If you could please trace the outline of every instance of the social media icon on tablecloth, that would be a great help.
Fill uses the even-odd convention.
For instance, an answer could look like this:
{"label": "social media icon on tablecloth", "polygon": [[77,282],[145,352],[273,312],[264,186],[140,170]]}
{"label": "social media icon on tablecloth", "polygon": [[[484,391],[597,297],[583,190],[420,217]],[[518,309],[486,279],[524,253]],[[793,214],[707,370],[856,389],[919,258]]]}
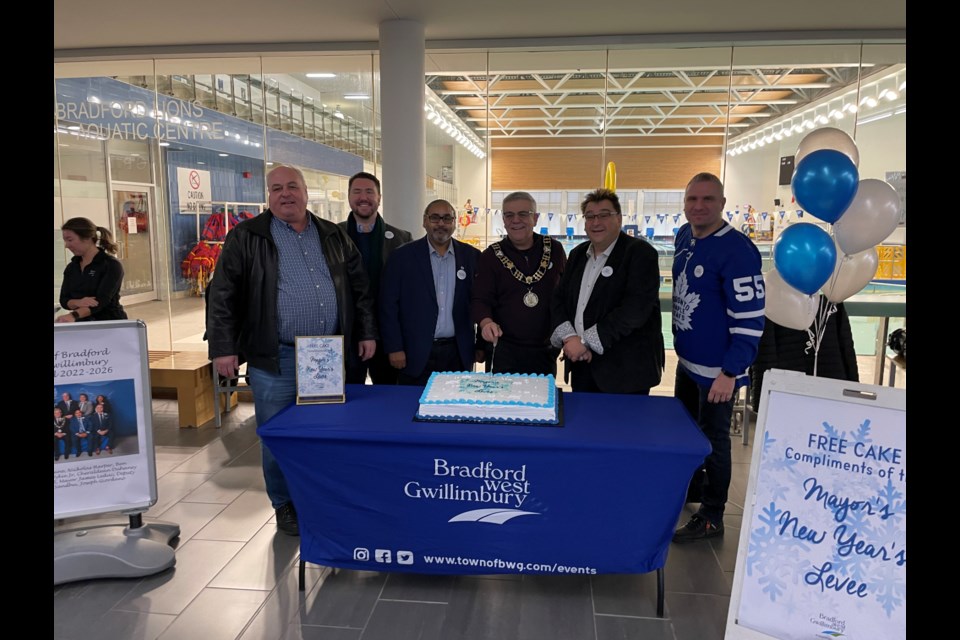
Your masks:
{"label": "social media icon on tablecloth", "polygon": [[396,551],[397,563],[403,565],[412,565],[414,562],[414,556],[413,552],[409,551],[401,550]]}
{"label": "social media icon on tablecloth", "polygon": [[392,554],[391,550],[381,549],[376,549],[374,553],[374,559],[379,563],[392,563]]}
{"label": "social media icon on tablecloth", "polygon": [[355,560],[360,561],[369,561],[369,549],[359,547],[354,549],[353,556]]}

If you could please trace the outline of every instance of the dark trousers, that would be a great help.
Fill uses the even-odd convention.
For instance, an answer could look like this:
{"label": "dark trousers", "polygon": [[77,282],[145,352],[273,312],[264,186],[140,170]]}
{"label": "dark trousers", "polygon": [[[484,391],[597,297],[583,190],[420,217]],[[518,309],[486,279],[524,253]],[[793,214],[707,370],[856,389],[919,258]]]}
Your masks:
{"label": "dark trousers", "polygon": [[[580,362],[572,363],[566,360],[566,367],[570,371],[571,381],[571,388],[575,392],[605,393],[605,391],[599,387],[592,373],[590,363],[586,362]],[[635,395],[650,395],[650,388],[646,388],[632,393]]]}
{"label": "dark trousers", "polygon": [[464,370],[455,338],[442,338],[434,341],[428,360],[424,369],[419,375],[413,376],[400,371],[397,380],[397,384],[404,385],[425,386],[432,372],[452,372]]}
{"label": "dark trousers", "polygon": [[[487,350],[487,362],[486,371],[494,373],[556,375],[558,350],[551,347],[530,347],[519,345],[500,339],[494,350]],[[492,369],[489,367],[492,359]]]}
{"label": "dark trousers", "polygon": [[731,476],[731,448],[730,429],[734,399],[721,403],[712,403],[707,401],[709,387],[701,387],[683,371],[682,367],[678,367],[675,382],[675,397],[680,400],[711,443],[712,450],[704,462],[705,475],[698,470],[694,475],[694,479],[706,475],[702,480],[700,513],[709,520],[716,521],[721,519],[725,508]]}
{"label": "dark trousers", "polygon": [[388,356],[381,342],[377,341],[375,355],[367,361],[361,361],[356,354],[357,345],[353,345],[354,352],[348,359],[346,378],[346,384],[365,384],[368,371],[373,384],[396,384],[399,371],[390,365]]}

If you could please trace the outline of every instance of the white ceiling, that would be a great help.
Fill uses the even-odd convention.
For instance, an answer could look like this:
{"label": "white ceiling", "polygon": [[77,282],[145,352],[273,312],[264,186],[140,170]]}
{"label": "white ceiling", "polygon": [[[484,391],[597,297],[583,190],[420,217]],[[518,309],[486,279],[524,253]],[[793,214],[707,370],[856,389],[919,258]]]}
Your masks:
{"label": "white ceiling", "polygon": [[707,34],[721,43],[743,34],[760,34],[774,42],[785,32],[860,31],[905,38],[906,18],[905,0],[732,0],[724,3],[713,0],[593,0],[490,0],[467,2],[460,0],[353,0],[349,2],[326,0],[205,0],[166,0],[162,3],[133,3],[116,0],[54,0],[54,56],[79,53],[72,50],[115,48],[156,49],[160,47],[205,48],[233,51],[314,50],[338,43],[355,43],[362,49],[378,41],[378,24],[384,20],[407,19],[423,22],[428,44],[455,48],[495,46],[494,39],[542,40],[540,45],[589,44],[585,38],[605,38],[607,44],[637,40],[686,40],[688,35]]}
{"label": "white ceiling", "polygon": [[[905,63],[905,0],[729,0],[673,0],[669,2],[642,0],[489,0],[468,3],[456,0],[357,0],[335,3],[330,0],[206,0],[166,0],[161,4],[121,3],[117,0],[54,0],[54,61],[159,58],[154,71],[111,69],[110,75],[218,73],[279,74],[315,88],[322,100],[363,122],[363,106],[343,99],[344,92],[369,90],[371,58],[359,52],[377,51],[378,25],[383,20],[408,19],[423,22],[427,41],[426,84],[482,138],[489,134],[493,146],[576,146],[605,135],[610,145],[719,146],[725,136],[733,137],[858,83],[857,61],[873,59],[860,73],[871,74],[890,64]],[[337,71],[337,80],[310,81],[302,74],[307,71]],[[731,61],[731,45],[750,44],[736,51]],[[82,64],[71,73],[86,74]],[[881,43],[896,43],[891,52]],[[872,43],[861,51],[859,42]]]}

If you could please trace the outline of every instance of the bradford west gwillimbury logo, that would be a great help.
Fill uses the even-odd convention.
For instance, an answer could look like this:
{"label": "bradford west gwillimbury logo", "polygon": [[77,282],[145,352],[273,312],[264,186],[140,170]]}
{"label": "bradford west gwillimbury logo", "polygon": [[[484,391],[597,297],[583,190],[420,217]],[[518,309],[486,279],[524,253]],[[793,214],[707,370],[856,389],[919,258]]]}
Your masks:
{"label": "bradford west gwillimbury logo", "polygon": [[450,464],[446,459],[436,458],[433,462],[433,473],[430,481],[407,481],[404,486],[404,493],[408,498],[487,504],[493,507],[469,509],[450,518],[448,522],[465,522],[469,521],[500,525],[519,516],[540,514],[520,509],[530,494],[530,483],[526,475],[526,465],[511,469],[495,467],[491,461],[482,461],[475,466]]}

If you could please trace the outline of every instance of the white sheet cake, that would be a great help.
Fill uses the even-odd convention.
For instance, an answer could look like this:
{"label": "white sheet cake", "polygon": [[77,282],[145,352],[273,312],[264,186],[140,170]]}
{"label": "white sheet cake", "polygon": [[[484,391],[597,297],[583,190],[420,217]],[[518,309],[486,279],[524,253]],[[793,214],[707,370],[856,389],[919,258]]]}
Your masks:
{"label": "white sheet cake", "polygon": [[461,372],[436,372],[431,375],[421,396],[418,417],[437,420],[443,419],[488,422],[554,423],[558,421],[556,384],[553,375],[500,374]]}

